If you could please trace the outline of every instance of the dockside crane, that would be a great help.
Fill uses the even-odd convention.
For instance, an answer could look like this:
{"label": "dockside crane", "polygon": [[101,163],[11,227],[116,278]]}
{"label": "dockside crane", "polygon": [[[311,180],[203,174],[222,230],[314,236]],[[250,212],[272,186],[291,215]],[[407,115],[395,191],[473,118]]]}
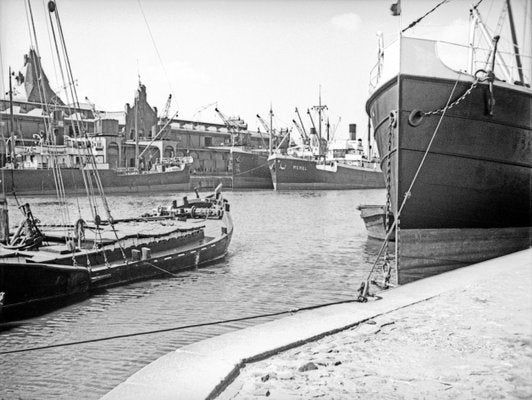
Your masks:
{"label": "dockside crane", "polygon": [[166,102],[165,107],[161,116],[159,119],[159,124],[163,125],[167,121],[171,104],[172,98],[172,94],[169,94],[168,98]]}
{"label": "dockside crane", "polygon": [[95,120],[100,120],[101,118],[100,112],[96,109],[96,107],[94,103],[90,101],[90,100],[86,95],[85,100],[88,104],[89,105],[94,116]]}
{"label": "dockside crane", "polygon": [[[193,117],[197,117],[195,116],[202,113],[202,112],[210,107],[215,106],[215,108],[218,104],[218,102],[212,102],[197,109],[195,113],[194,112]],[[197,119],[196,120],[197,122]]]}
{"label": "dockside crane", "polygon": [[235,135],[239,135],[239,128],[233,121],[228,118],[227,118],[216,106],[215,111],[222,120],[231,136],[231,144],[233,148],[235,145]]}
{"label": "dockside crane", "polygon": [[256,116],[261,124],[265,130],[267,134],[271,134],[270,133],[271,128],[267,125],[266,121],[258,114]]}
{"label": "dockside crane", "polygon": [[157,133],[153,136],[151,140],[138,156],[138,161],[143,156],[157,139],[162,135],[165,130],[170,124],[174,118],[178,117],[178,111],[175,112],[170,118],[168,117],[171,104],[172,94],[169,94],[168,98],[166,102],[165,107],[161,116],[159,119],[159,124],[162,125],[159,129]]}

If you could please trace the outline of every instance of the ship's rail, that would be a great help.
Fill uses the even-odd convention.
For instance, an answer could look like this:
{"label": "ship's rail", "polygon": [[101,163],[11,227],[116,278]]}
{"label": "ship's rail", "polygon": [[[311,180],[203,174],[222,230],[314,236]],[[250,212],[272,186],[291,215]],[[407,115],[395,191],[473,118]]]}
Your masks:
{"label": "ship's rail", "polygon": [[[473,76],[477,70],[487,70],[491,68],[492,48],[477,46],[472,46],[440,40],[430,40],[406,37],[402,37],[386,46],[379,48],[376,65],[370,70],[369,83],[369,93],[373,93],[379,86],[401,73],[411,73],[413,69],[417,73],[429,76],[439,73],[433,69],[436,64],[441,69],[446,68],[446,75],[457,74]],[[521,54],[522,68],[517,66],[513,51],[508,51],[498,48],[494,64],[494,72],[497,79],[524,86],[530,87],[532,75],[532,56],[527,54]],[[519,68],[522,72],[524,82],[519,82]],[[424,51],[421,56],[414,54],[420,51]]]}

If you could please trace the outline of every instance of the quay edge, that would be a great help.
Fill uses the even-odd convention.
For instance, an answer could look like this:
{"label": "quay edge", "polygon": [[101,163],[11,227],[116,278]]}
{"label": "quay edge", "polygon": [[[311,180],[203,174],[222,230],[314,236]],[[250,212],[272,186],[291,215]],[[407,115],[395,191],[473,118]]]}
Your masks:
{"label": "quay edge", "polygon": [[382,300],[365,303],[344,303],[295,314],[291,316],[252,327],[218,336],[183,347],[156,360],[133,375],[104,396],[104,400],[148,398],[153,399],[214,399],[229,385],[246,363],[264,359],[283,351],[314,341],[357,325],[372,318],[424,301],[444,293],[469,286],[480,281],[495,281],[503,277],[510,280],[515,272],[530,269],[532,257],[532,249],[529,249],[413,282],[382,293]]}

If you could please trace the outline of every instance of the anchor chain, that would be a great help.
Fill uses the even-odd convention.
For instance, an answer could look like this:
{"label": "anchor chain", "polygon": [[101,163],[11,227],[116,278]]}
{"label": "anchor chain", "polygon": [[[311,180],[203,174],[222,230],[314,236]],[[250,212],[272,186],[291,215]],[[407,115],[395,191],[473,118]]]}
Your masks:
{"label": "anchor chain", "polygon": [[[390,120],[388,132],[388,152],[386,168],[386,195],[385,218],[385,232],[387,235],[392,226],[392,219],[390,218],[393,214],[391,200],[391,180],[392,178],[391,157],[393,145],[393,136],[394,128],[397,124],[396,112],[392,112],[390,115]],[[386,241],[385,245],[383,258],[384,260],[381,270],[383,278],[381,283],[372,280],[371,282],[382,288],[388,288],[391,275],[391,271],[392,267],[390,262],[389,247],[389,241]]]}
{"label": "anchor chain", "polygon": [[[479,83],[486,81],[492,81],[495,77],[487,71],[480,69],[474,73],[475,78],[470,87],[458,98],[449,104],[441,108],[426,112],[422,112],[424,116],[428,116],[442,113],[452,108],[457,105],[470,95],[473,90],[477,87]],[[484,74],[484,76],[479,76],[479,74]]]}
{"label": "anchor chain", "polygon": [[394,111],[390,115],[390,120],[388,132],[388,147],[386,169],[386,194],[385,217],[385,228],[387,232],[391,224],[390,223],[389,213],[391,212],[391,161],[392,143],[393,129],[396,124],[396,120]]}
{"label": "anchor chain", "polygon": [[[391,197],[391,180],[392,178],[391,157],[393,145],[393,135],[394,129],[397,125],[397,115],[395,111],[390,114],[390,119],[388,133],[388,148],[386,168],[386,195],[385,218],[385,232],[387,235],[392,227],[392,220],[391,216],[393,215]],[[371,283],[383,289],[387,289],[390,285],[392,266],[389,251],[389,241],[386,240],[383,257],[383,263],[381,267],[382,278],[382,282],[376,281],[375,279],[371,280]]]}
{"label": "anchor chain", "polygon": [[[368,275],[366,280],[362,282],[357,290],[358,295],[356,301],[361,302],[368,302],[368,297],[381,298],[375,294],[370,292],[370,283],[382,289],[387,289],[391,286],[390,282],[392,270],[392,265],[389,253],[388,244],[388,237],[395,224],[392,222],[391,187],[391,155],[393,147],[393,133],[394,129],[397,125],[397,111],[392,111],[389,116],[388,141],[388,150],[386,164],[386,194],[385,217],[384,225],[386,233],[386,237],[376,258],[375,262]],[[382,256],[383,260],[381,267],[382,280],[371,279],[375,268]]]}

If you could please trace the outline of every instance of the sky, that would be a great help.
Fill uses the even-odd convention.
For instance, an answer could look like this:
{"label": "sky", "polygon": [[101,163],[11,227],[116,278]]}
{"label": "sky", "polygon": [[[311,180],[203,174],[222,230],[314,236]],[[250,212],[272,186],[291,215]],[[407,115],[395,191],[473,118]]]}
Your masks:
{"label": "sky", "polygon": [[[329,118],[337,139],[347,138],[349,123],[357,123],[360,136],[366,137],[367,117],[365,111],[370,71],[377,61],[377,31],[383,32],[385,47],[398,37],[399,28],[406,26],[436,5],[440,0],[402,0],[402,15],[394,18],[389,10],[393,0],[93,0],[56,0],[80,99],[87,97],[100,109],[108,111],[124,110],[126,102],[133,103],[138,80],[147,86],[148,103],[162,111],[170,92],[173,97],[170,115],[178,111],[178,118],[219,122],[212,102],[227,116],[241,116],[253,130],[258,126],[257,113],[267,119],[271,103],[275,116],[274,123],[279,127],[291,127],[295,106],[303,111],[304,124],[310,125],[304,111],[318,103],[318,94],[321,86],[322,102],[327,105]],[[6,92],[8,67],[19,70],[30,45],[25,0],[0,0],[0,60],[2,93]],[[406,33],[411,36],[430,38],[467,44],[470,0],[454,0],[441,7]],[[31,0],[42,63],[53,87],[60,93],[61,79],[53,61],[44,0]],[[484,0],[479,9],[488,21],[496,25],[503,0]],[[528,0],[517,0],[522,11]]]}

